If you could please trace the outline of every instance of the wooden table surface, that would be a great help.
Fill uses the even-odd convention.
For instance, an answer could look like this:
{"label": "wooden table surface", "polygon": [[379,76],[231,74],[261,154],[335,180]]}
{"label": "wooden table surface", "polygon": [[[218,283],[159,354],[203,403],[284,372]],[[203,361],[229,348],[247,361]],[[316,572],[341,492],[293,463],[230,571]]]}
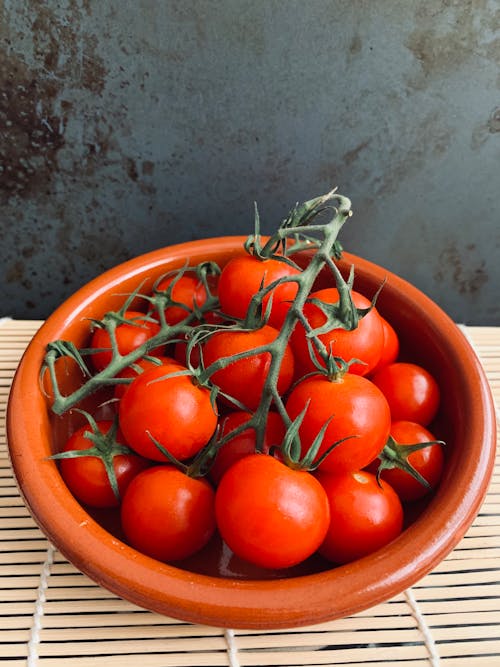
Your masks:
{"label": "wooden table surface", "polygon": [[[78,571],[49,544],[30,516],[18,492],[8,458],[5,435],[5,410],[11,381],[22,352],[42,322],[5,319],[0,320],[0,656],[6,667],[88,667],[141,667],[220,666],[295,666],[332,665],[382,667],[500,667],[500,466],[498,456],[494,476],[486,499],[476,520],[458,546],[431,574],[397,597],[351,617],[311,627],[267,632],[231,630],[188,624],[141,609],[100,587]],[[500,327],[463,327],[485,368],[496,402],[500,405]]]}

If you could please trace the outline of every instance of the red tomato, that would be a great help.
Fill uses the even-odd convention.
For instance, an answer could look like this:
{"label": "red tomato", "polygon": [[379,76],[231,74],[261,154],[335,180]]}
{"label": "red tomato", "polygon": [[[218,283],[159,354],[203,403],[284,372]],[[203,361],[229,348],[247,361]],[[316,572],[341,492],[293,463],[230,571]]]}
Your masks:
{"label": "red tomato", "polygon": [[123,529],[129,543],[140,552],[164,562],[174,561],[186,558],[202,548],[209,540],[215,531],[214,492],[209,483],[203,479],[190,477],[171,465],[154,466],[138,475],[129,486],[123,500],[121,508],[121,520]]}
{"label": "red tomato", "polygon": [[333,381],[322,375],[311,376],[298,383],[291,392],[286,404],[286,410],[293,422],[309,403],[299,431],[303,456],[309,448],[325,423],[331,419],[323,438],[319,451],[319,456],[334,443],[344,438],[350,438],[337,446],[320,465],[321,469],[330,471],[353,470],[363,467],[378,456],[387,441],[391,423],[389,406],[381,391],[366,378],[346,372],[340,379]]}
{"label": "red tomato", "polygon": [[400,343],[399,338],[395,330],[389,322],[385,318],[381,317],[383,328],[383,347],[380,359],[372,372],[373,373],[383,367],[396,361],[399,355],[400,347]]}
{"label": "red tomato", "polygon": [[[244,319],[253,296],[263,287],[268,286],[280,278],[298,275],[301,271],[282,261],[274,259],[261,260],[254,256],[246,255],[232,259],[223,267],[219,280],[219,300],[224,313],[237,318]],[[269,324],[277,328],[281,326],[289,308],[289,302],[293,301],[298,289],[297,283],[287,281],[273,289],[263,300],[263,308],[265,309],[272,293],[272,304]]]}
{"label": "red tomato", "polygon": [[217,425],[217,415],[212,404],[209,390],[196,384],[192,377],[187,375],[172,377],[165,376],[176,370],[160,366],[145,371],[132,381],[119,403],[119,419],[120,427],[129,446],[146,458],[159,461],[165,461],[166,457],[157,447],[150,436],[160,443],[172,455],[179,460],[184,460],[193,456],[208,443]]}
{"label": "red tomato", "polygon": [[[124,318],[132,322],[129,324],[121,324],[116,327],[116,338],[119,351],[121,355],[126,355],[146,342],[160,331],[160,327],[158,323],[149,321],[143,313],[136,311],[125,311]],[[100,371],[107,367],[112,358],[111,345],[109,334],[105,329],[100,328],[96,328],[92,334],[91,343],[91,348],[105,350],[91,354],[92,362],[96,370]],[[148,352],[151,354],[161,353],[163,348]]]}
{"label": "red tomato", "polygon": [[[192,313],[195,307],[200,308],[204,305],[208,297],[204,283],[194,273],[185,273],[177,279],[171,291],[170,295],[172,300],[183,305],[175,305],[169,306],[164,310],[166,322],[170,325],[177,324],[183,320]],[[174,280],[176,276],[169,276],[160,281],[157,287],[158,292],[165,291]]]}
{"label": "red tomato", "polygon": [[[165,367],[167,366],[176,369],[186,368],[173,358],[163,356],[159,356],[154,358],[158,361],[154,361],[144,358],[139,360],[132,366],[125,369],[116,376],[122,378],[134,378],[142,372],[150,368],[154,368],[160,366]],[[114,397],[119,399],[123,396],[129,385],[127,384],[116,384],[114,391]]]}
{"label": "red tomato", "polygon": [[[256,434],[252,427],[239,433],[223,445],[218,451],[214,462],[209,471],[209,477],[215,484],[219,483],[224,473],[237,461],[245,456],[256,452]],[[281,416],[275,412],[269,412],[264,437],[263,452],[267,454],[272,445],[280,446],[285,434],[285,427]],[[220,436],[222,438],[251,418],[251,414],[243,411],[236,411],[230,413],[223,418]]]}
{"label": "red tomato", "polygon": [[331,519],[330,526],[325,539],[319,550],[322,555],[329,560],[339,564],[345,564],[367,555],[388,544],[401,533],[403,525],[403,511],[401,503],[395,491],[383,480],[378,483],[375,476],[365,471],[354,471],[336,474],[321,472],[315,474],[325,490],[329,502]]}
{"label": "red tomato", "polygon": [[221,536],[232,551],[241,558],[261,567],[276,569],[286,568],[301,562],[314,553],[323,541],[329,526],[329,512],[326,494],[318,481],[309,472],[291,469],[273,457],[265,454],[253,454],[240,459],[224,475],[217,489],[215,505],[217,523]]}
{"label": "red tomato", "polygon": [[[211,377],[211,381],[225,393],[237,400],[250,410],[254,410],[258,407],[271,362],[271,353],[264,352],[235,361],[226,367],[215,372]],[[266,325],[256,330],[246,331],[218,331],[209,338],[203,348],[203,358],[206,368],[219,359],[239,353],[249,351],[272,342],[278,335],[278,330]],[[277,387],[280,394],[284,394],[290,386],[294,372],[294,359],[290,348],[287,344],[280,370]]]}
{"label": "red tomato", "polygon": [[[353,359],[358,359],[365,363],[355,363],[350,366],[349,372],[361,375],[367,375],[375,367],[379,360],[382,352],[384,341],[383,327],[380,315],[374,307],[369,313],[359,320],[357,328],[351,331],[340,328],[333,329],[326,333],[321,334],[317,337],[331,353],[347,362]],[[305,330],[303,326],[299,321],[292,334],[291,344],[297,363],[303,375],[317,370],[311,358]],[[303,309],[303,313],[312,328],[316,329],[324,325],[327,320],[325,315],[318,306],[312,303],[306,303]],[[339,294],[337,288],[327,288],[310,293],[310,298],[315,298],[327,304],[336,304],[339,300]],[[364,309],[370,307],[370,301],[358,292],[352,291],[352,297],[355,307]],[[320,357],[316,355],[318,361],[324,366]]]}
{"label": "red tomato", "polygon": [[[77,499],[88,506],[101,508],[110,507],[118,507],[120,501],[114,494],[105,465],[102,459],[96,453],[72,458],[61,458],[59,462],[61,474],[67,486]],[[122,497],[128,485],[134,477],[148,466],[149,462],[133,453],[119,453],[117,447],[115,452],[109,451],[120,497]],[[92,441],[85,437],[85,433],[92,433],[92,428],[87,425],[74,432],[66,443],[63,452],[87,450],[94,447]],[[112,421],[106,420],[96,422],[99,430],[103,435],[107,434],[112,425]],[[115,438],[117,444],[125,445],[125,440],[118,429]]]}
{"label": "red tomato", "polygon": [[[444,456],[442,446],[437,443],[410,453],[406,460],[429,484],[432,489],[436,488],[441,478],[444,465]],[[410,501],[419,499],[426,495],[430,490],[409,473],[396,467],[389,469],[384,469],[381,473],[381,477],[387,481],[403,501]],[[417,423],[405,421],[396,421],[391,425],[391,435],[395,442],[396,451],[398,445],[408,445],[429,442],[435,442],[436,438],[429,430]]]}
{"label": "red tomato", "polygon": [[387,398],[391,411],[393,421],[412,421],[427,426],[433,420],[437,413],[440,400],[440,392],[438,384],[432,375],[425,369],[415,363],[396,362],[381,369],[372,376],[373,383],[377,385]]}

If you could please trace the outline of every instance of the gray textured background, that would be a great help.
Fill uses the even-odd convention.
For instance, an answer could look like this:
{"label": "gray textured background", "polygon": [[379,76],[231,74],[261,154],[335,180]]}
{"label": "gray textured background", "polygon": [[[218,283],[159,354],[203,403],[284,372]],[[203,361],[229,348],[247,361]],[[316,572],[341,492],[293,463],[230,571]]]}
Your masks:
{"label": "gray textured background", "polygon": [[266,231],[271,230],[294,202],[324,193],[334,184],[353,200],[355,214],[342,236],[343,246],[404,276],[429,294],[458,321],[480,324],[500,324],[500,203],[500,3],[496,0],[440,0],[406,3],[393,1],[263,0],[176,1],[89,0],[0,0],[0,255],[1,314],[30,318],[47,316],[71,292],[108,267],[146,251],[183,240],[251,231],[254,199],[258,202]]}

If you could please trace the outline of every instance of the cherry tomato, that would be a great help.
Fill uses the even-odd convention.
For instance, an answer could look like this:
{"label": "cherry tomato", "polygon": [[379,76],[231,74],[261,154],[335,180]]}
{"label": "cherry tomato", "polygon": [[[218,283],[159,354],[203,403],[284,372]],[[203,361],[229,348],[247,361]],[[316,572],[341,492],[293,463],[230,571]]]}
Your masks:
{"label": "cherry tomato", "polygon": [[414,421],[426,427],[433,420],[437,413],[440,401],[440,392],[439,387],[435,379],[427,370],[416,364],[404,362],[398,362],[385,366],[373,375],[371,379],[380,389],[386,397],[390,407],[393,421]]}
{"label": "cherry tomato", "polygon": [[396,361],[399,355],[400,347],[400,341],[397,333],[393,327],[385,318],[381,317],[383,328],[383,347],[381,355],[376,367],[372,370],[372,374],[381,368]]}
{"label": "cherry tomato", "polygon": [[348,563],[367,555],[388,544],[401,533],[403,525],[403,510],[398,495],[383,479],[379,483],[374,475],[365,471],[352,471],[335,474],[324,472],[315,473],[325,491],[330,505],[330,526],[324,541],[319,550],[324,557],[338,564]]}
{"label": "cherry tomato", "polygon": [[[90,455],[71,458],[61,458],[59,462],[61,474],[66,484],[74,496],[83,503],[89,506],[98,508],[117,507],[120,502],[114,493],[103,460],[96,455]],[[149,462],[133,453],[121,453],[115,452],[112,457],[112,464],[121,498],[132,479],[149,465]],[[62,451],[66,452],[87,450],[93,447],[93,442],[84,435],[93,431],[88,424],[74,432],[65,445]],[[106,420],[101,420],[95,423],[102,434],[107,434],[112,425],[112,421]],[[125,440],[118,429],[115,439],[118,444],[125,445]]]}
{"label": "cherry tomato", "polygon": [[[429,484],[432,489],[436,488],[441,478],[444,465],[444,453],[441,445],[437,443],[421,449],[417,450],[409,454],[407,461]],[[412,501],[424,497],[430,490],[409,473],[396,467],[395,468],[385,469],[381,472],[381,477],[389,483],[403,501]],[[390,434],[396,443],[396,450],[398,445],[408,445],[429,442],[435,442],[436,438],[429,430],[417,423],[405,421],[392,422]]]}
{"label": "cherry tomato", "polygon": [[[186,367],[171,357],[159,356],[153,360],[146,358],[139,359],[133,366],[128,367],[119,373],[118,373],[116,377],[123,378],[134,378],[142,372],[150,368],[154,368],[159,366],[166,367],[173,367],[174,369],[181,369]],[[122,398],[129,385],[124,383],[125,384],[116,384],[114,391],[114,397],[119,399]]]}
{"label": "cherry tomato", "polygon": [[293,388],[286,403],[286,409],[292,421],[308,406],[299,431],[303,456],[309,448],[325,423],[331,419],[322,440],[318,455],[322,454],[334,443],[346,438],[346,440],[333,449],[320,465],[322,469],[330,471],[353,470],[363,467],[378,456],[387,441],[391,423],[389,406],[382,392],[367,378],[346,372],[340,379],[333,381],[322,375],[315,375],[301,381]]}
{"label": "cherry tomato", "polygon": [[[318,335],[318,339],[322,342],[328,351],[347,362],[353,359],[358,359],[364,363],[354,363],[349,367],[349,372],[361,375],[368,375],[379,361],[382,352],[384,341],[383,327],[380,315],[376,309],[372,308],[370,312],[359,320],[357,328],[350,331],[340,328],[336,328]],[[313,372],[316,368],[312,360],[304,326],[299,322],[292,333],[291,344],[298,366],[302,374]],[[315,303],[306,303],[302,312],[313,330],[325,325],[327,317]],[[337,288],[327,288],[311,293],[310,298],[315,298],[327,304],[336,304],[339,300],[339,294]],[[358,292],[352,291],[352,299],[357,308],[366,308],[370,307],[370,301]],[[317,361],[324,366],[323,360],[316,354]]]}
{"label": "cherry tomato", "polygon": [[[224,368],[216,371],[211,377],[212,382],[220,388],[222,392],[236,399],[249,410],[254,410],[258,407],[271,362],[271,355],[268,351],[235,361]],[[246,331],[229,330],[225,331],[218,331],[209,338],[203,347],[203,359],[206,367],[219,359],[239,353],[249,351],[272,342],[278,335],[278,331],[272,327],[266,325],[256,330]],[[294,372],[294,357],[288,344],[280,368],[277,387],[280,394],[284,394],[290,386]]]}
{"label": "cherry tomato", "polygon": [[[237,461],[245,456],[256,452],[256,436],[255,429],[251,428],[244,430],[225,443],[218,451],[214,462],[210,469],[209,474],[210,479],[217,485],[225,472]],[[282,419],[278,413],[270,411],[268,415],[264,437],[263,452],[267,454],[272,445],[280,445],[285,434],[285,427]],[[252,414],[242,411],[234,411],[223,417],[220,437],[223,437],[250,419]]]}
{"label": "cherry tomato", "polygon": [[[121,355],[126,355],[138,347],[142,345],[160,331],[160,327],[158,323],[149,321],[143,313],[131,310],[124,313],[124,318],[130,321],[130,324],[119,324],[115,331],[118,349]],[[107,367],[112,358],[111,343],[109,334],[104,328],[96,328],[92,334],[91,343],[91,347],[97,350],[104,350],[100,352],[96,352],[91,355],[92,362],[96,370],[100,371]],[[150,351],[149,354],[161,354],[163,348],[159,348],[154,351]]]}
{"label": "cherry tomato", "polygon": [[177,369],[160,366],[146,370],[132,381],[119,404],[119,419],[120,427],[129,446],[146,458],[163,462],[167,458],[156,446],[152,438],[159,442],[172,455],[179,460],[184,460],[193,456],[208,443],[217,425],[217,415],[212,404],[209,390],[196,384],[191,376],[187,375],[167,377]]}
{"label": "cherry tomato", "polygon": [[121,520],[123,529],[129,543],[140,552],[164,562],[174,561],[186,558],[205,546],[215,531],[214,491],[206,479],[190,477],[170,464],[152,467],[135,477],[124,496],[121,508]]}
{"label": "cherry tomato", "polygon": [[185,273],[176,280],[176,276],[169,276],[160,281],[157,287],[157,291],[166,291],[175,279],[170,295],[172,300],[183,305],[175,305],[169,306],[164,310],[166,322],[170,325],[178,324],[193,312],[194,308],[201,308],[207,300],[208,296],[207,291],[203,282],[200,278],[192,273]]}
{"label": "cherry tomato", "polygon": [[221,536],[232,551],[241,558],[261,567],[276,569],[286,568],[301,562],[314,553],[323,541],[329,526],[329,510],[326,495],[321,485],[309,472],[291,469],[273,457],[265,454],[253,454],[240,459],[223,476],[216,492],[215,510],[217,523]]}
{"label": "cherry tomato", "polygon": [[[227,314],[237,318],[244,319],[252,298],[262,287],[266,287],[282,277],[291,277],[299,274],[300,270],[280,260],[274,259],[261,260],[254,256],[246,255],[231,259],[223,268],[219,280],[219,300],[223,311]],[[262,301],[264,311],[272,293],[272,305],[269,321],[270,325],[279,329],[288,311],[289,302],[293,301],[298,289],[297,283],[287,281],[274,288]]]}

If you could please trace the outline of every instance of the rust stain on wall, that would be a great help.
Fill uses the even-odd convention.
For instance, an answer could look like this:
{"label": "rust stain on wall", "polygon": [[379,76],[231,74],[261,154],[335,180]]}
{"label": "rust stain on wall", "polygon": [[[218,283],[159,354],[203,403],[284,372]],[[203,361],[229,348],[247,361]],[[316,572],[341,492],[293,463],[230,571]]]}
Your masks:
{"label": "rust stain on wall", "polygon": [[48,186],[56,166],[55,162],[57,152],[64,144],[62,129],[64,122],[64,115],[56,115],[52,110],[54,102],[60,91],[58,85],[54,81],[42,80],[34,75],[20,59],[0,53],[0,119],[2,139],[0,143],[0,199],[4,202],[13,195],[25,197]]}
{"label": "rust stain on wall", "polygon": [[369,139],[364,141],[358,145],[353,149],[345,153],[342,157],[343,161],[346,166],[350,166],[354,161],[358,159],[359,155],[370,145],[372,139]]}
{"label": "rust stain on wall", "polygon": [[98,96],[104,88],[106,72],[103,62],[96,54],[97,42],[95,36],[78,32],[80,10],[75,2],[70,2],[65,19],[55,16],[54,9],[33,1],[29,27],[33,53],[30,66],[27,57],[15,52],[9,33],[9,25],[15,23],[4,8],[0,34],[3,38],[0,47],[0,200],[4,203],[14,196],[25,198],[50,194],[50,184],[58,173],[57,154],[65,144],[65,129],[69,117],[74,111],[72,102],[64,96],[70,96],[73,90],[85,89]]}
{"label": "rust stain on wall", "polygon": [[[406,45],[421,65],[421,76],[413,78],[410,85],[416,89],[424,88],[428,79],[434,76],[446,76],[457,71],[463,63],[475,56],[497,62],[500,45],[500,39],[493,32],[493,28],[500,19],[498,7],[489,7],[487,2],[472,0],[449,0],[443,3],[419,3],[415,15],[415,27],[406,40]],[[491,39],[486,38],[491,31]]]}
{"label": "rust stain on wall", "polygon": [[49,7],[38,2],[32,2],[34,19],[31,29],[34,51],[37,62],[43,62],[47,73],[65,82],[65,86],[72,85],[86,89],[96,94],[103,92],[107,71],[101,58],[97,55],[96,50],[98,42],[96,36],[87,32],[82,32],[79,28],[81,24],[81,12],[76,2],[72,0],[64,17],[59,19],[56,15],[53,7]]}
{"label": "rust stain on wall", "polygon": [[434,279],[440,283],[444,282],[451,283],[454,287],[461,295],[474,294],[478,292],[489,279],[484,259],[476,258],[475,260],[471,257],[476,250],[475,244],[468,244],[463,250],[459,249],[455,242],[451,242],[439,253],[440,268],[435,272]]}

